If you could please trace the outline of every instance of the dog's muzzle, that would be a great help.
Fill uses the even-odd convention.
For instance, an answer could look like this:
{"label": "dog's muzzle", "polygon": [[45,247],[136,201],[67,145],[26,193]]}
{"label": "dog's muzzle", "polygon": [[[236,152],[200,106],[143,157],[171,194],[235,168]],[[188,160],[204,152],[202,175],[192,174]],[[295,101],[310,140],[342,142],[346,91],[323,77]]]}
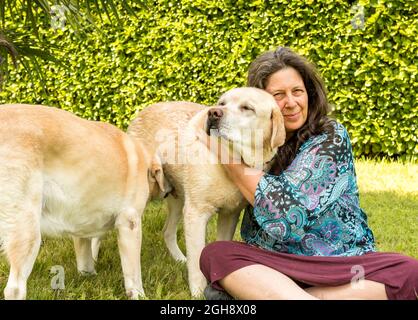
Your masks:
{"label": "dog's muzzle", "polygon": [[206,132],[209,136],[211,132],[211,130],[218,130],[220,121],[223,116],[223,112],[221,109],[217,108],[213,108],[208,111],[208,116],[206,128],[207,128]]}

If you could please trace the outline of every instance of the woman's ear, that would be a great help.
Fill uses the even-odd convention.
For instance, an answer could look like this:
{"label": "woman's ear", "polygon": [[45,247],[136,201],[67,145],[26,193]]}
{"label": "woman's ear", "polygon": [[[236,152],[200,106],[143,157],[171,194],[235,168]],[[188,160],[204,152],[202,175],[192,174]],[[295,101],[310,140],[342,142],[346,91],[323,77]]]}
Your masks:
{"label": "woman's ear", "polygon": [[271,149],[275,149],[281,146],[285,143],[286,134],[285,130],[284,121],[282,114],[279,108],[280,107],[276,107],[272,109],[271,118]]}

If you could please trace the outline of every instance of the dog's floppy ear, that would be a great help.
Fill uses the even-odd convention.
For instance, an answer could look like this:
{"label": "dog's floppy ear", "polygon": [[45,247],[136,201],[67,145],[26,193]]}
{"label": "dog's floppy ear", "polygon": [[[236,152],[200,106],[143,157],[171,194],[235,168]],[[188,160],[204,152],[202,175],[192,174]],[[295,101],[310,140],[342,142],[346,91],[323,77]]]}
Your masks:
{"label": "dog's floppy ear", "polygon": [[160,158],[158,154],[155,154],[152,160],[151,167],[149,171],[149,179],[152,181],[158,182],[157,183],[159,187],[162,192],[165,192],[164,177],[164,175],[162,167],[162,163]]}
{"label": "dog's floppy ear", "polygon": [[279,108],[277,107],[273,108],[271,116],[272,129],[271,132],[272,133],[271,138],[271,148],[274,149],[284,144],[285,140],[286,134],[284,126],[284,122],[282,114]]}

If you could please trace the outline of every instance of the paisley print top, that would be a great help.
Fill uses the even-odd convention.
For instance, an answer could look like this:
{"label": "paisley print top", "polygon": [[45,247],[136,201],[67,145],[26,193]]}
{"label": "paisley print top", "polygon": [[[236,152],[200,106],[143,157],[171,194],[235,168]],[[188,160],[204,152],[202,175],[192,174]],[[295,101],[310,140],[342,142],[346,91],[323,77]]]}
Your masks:
{"label": "paisley print top", "polygon": [[375,251],[374,238],[372,233],[367,224],[367,217],[359,205],[359,197],[351,145],[347,131],[340,123],[334,123],[335,133],[324,133],[310,138],[301,146],[294,160],[289,167],[279,175],[265,174],[261,179],[256,190],[254,207],[248,206],[245,211],[243,222],[241,228],[241,236],[246,242],[269,250],[300,255],[319,256],[346,256],[361,255],[367,252]]}

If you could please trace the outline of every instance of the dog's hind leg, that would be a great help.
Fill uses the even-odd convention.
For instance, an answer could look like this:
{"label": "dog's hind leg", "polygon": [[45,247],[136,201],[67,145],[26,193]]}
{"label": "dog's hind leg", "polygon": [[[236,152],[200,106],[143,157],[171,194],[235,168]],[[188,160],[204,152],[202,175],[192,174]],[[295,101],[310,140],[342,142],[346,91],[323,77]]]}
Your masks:
{"label": "dog's hind leg", "polygon": [[140,259],[141,252],[142,230],[142,224],[141,220],[143,211],[145,207],[146,199],[143,202],[142,208],[135,209],[131,207],[123,210],[116,219],[116,226],[118,229],[118,244],[124,278],[126,294],[131,299],[137,299],[145,296],[142,283]]}
{"label": "dog's hind leg", "polygon": [[[27,280],[31,272],[39,250],[41,242],[41,236],[39,222],[33,216],[27,219],[19,221],[18,230],[12,230],[7,236],[7,240],[4,244],[4,250],[10,265],[10,271],[8,281],[4,291],[4,296],[6,300],[19,300],[26,299],[26,294]],[[38,215],[40,213],[37,213],[32,216]]]}
{"label": "dog's hind leg", "polygon": [[232,211],[222,210],[221,210],[218,215],[217,220],[217,241],[228,240],[232,240],[233,237],[235,232],[241,210]]}
{"label": "dog's hind leg", "polygon": [[74,246],[76,255],[77,266],[77,270],[83,275],[95,275],[96,273],[94,266],[94,262],[92,253],[91,238],[83,238],[73,237]]}
{"label": "dog's hind leg", "polygon": [[[2,247],[5,254],[10,265],[10,270],[9,277],[4,292],[5,299],[26,299],[27,280],[31,272],[39,250],[41,242],[41,232],[40,223],[42,207],[42,177],[40,173],[32,170],[27,170],[26,163],[21,163],[16,160],[7,167],[7,175],[4,171],[0,172],[0,234],[2,241]],[[14,177],[11,179],[5,179],[8,177]]]}
{"label": "dog's hind leg", "polygon": [[22,206],[14,209],[13,211],[9,211],[12,216],[8,224],[7,228],[3,229],[3,249],[10,265],[10,271],[8,281],[4,291],[4,295],[5,299],[16,300],[26,299],[27,280],[31,272],[41,244],[40,220],[41,210],[41,202],[38,197],[33,197],[32,203],[26,203]]}
{"label": "dog's hind leg", "polygon": [[199,297],[202,293],[207,284],[207,282],[199,267],[200,255],[205,245],[206,239],[206,229],[208,221],[212,214],[208,208],[194,207],[186,203],[183,210],[184,218],[184,224],[185,238],[187,253],[187,264],[189,284],[190,292],[193,297]]}
{"label": "dog's hind leg", "polygon": [[168,249],[173,258],[177,261],[186,262],[186,258],[178,246],[177,239],[177,229],[178,223],[181,218],[183,209],[183,200],[179,198],[175,198],[170,195],[167,199],[168,209],[168,213],[166,221],[163,229],[165,242]]}

